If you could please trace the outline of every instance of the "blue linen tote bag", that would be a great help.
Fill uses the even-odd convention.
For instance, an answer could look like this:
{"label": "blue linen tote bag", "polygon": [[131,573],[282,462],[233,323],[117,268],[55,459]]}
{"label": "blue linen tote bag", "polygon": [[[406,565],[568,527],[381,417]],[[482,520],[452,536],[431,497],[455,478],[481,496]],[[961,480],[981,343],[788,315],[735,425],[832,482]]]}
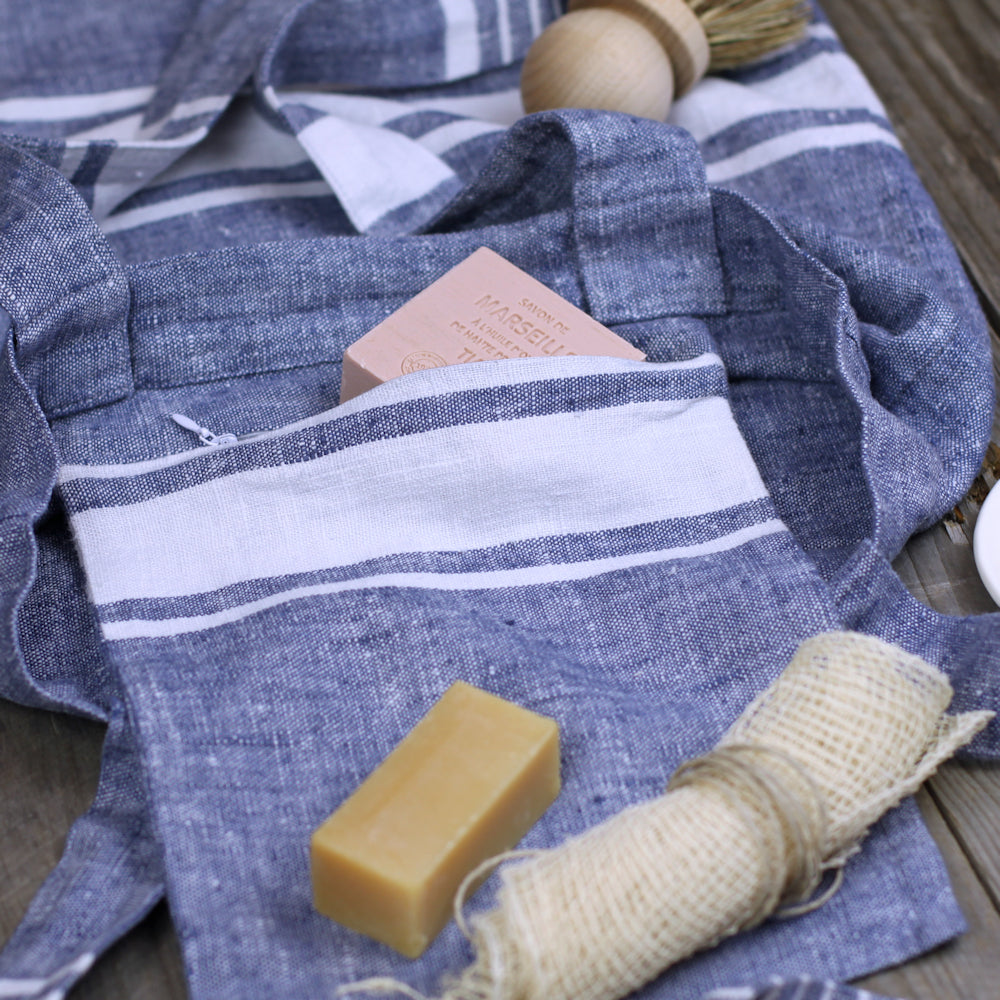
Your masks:
{"label": "blue linen tote bag", "polygon": [[[58,996],[166,891],[194,998],[319,996],[371,975],[393,975],[429,992],[468,955],[453,926],[414,964],[321,918],[310,907],[307,836],[459,677],[558,719],[564,739],[564,792],[524,843],[547,847],[662,789],[676,764],[709,748],[755,693],[776,677],[802,639],[833,627],[866,630],[919,653],[951,674],[958,709],[996,704],[997,619],[946,620],[910,600],[889,566],[905,539],[954,504],[975,472],[988,435],[993,392],[983,324],[953,270],[927,271],[803,217],[777,217],[738,192],[708,185],[702,152],[687,130],[607,113],[555,112],[529,117],[494,140],[476,170],[427,190],[407,189],[386,212],[341,192],[347,218],[370,234],[230,245],[125,264],[95,225],[92,205],[21,142],[4,146],[0,281],[4,324],[2,512],[3,694],[24,702],[110,720],[100,794],[0,960],[5,996]],[[811,976],[845,981],[937,945],[963,927],[942,864],[912,802],[881,821],[828,905],[796,920],[770,923],[672,969],[643,992],[690,999],[717,989]],[[412,373],[337,406],[341,355],[349,344],[480,245],[499,252],[647,353],[646,363],[573,356],[477,364]],[[277,95],[291,17],[264,62],[263,90]],[[182,412],[228,442],[207,446],[169,417]],[[978,737],[972,752],[997,755],[994,725]]]}

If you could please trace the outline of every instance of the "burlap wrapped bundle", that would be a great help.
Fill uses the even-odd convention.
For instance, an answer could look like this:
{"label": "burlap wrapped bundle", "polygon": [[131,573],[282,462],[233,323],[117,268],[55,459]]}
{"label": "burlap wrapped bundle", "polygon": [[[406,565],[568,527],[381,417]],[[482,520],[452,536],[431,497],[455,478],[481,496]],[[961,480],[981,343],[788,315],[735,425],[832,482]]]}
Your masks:
{"label": "burlap wrapped bundle", "polygon": [[[748,707],[712,753],[678,769],[665,796],[629,809],[557,848],[505,868],[496,908],[473,918],[470,934],[477,958],[445,991],[445,1000],[611,1000],[633,991],[679,960],[765,918],[779,906],[811,895],[827,868],[840,866],[875,819],[910,793],[991,718],[989,711],[945,716],[952,690],[945,676],[923,660],[873,638],[849,633],[829,633],[804,642],[783,674]],[[363,984],[376,990],[390,985],[384,982]]]}

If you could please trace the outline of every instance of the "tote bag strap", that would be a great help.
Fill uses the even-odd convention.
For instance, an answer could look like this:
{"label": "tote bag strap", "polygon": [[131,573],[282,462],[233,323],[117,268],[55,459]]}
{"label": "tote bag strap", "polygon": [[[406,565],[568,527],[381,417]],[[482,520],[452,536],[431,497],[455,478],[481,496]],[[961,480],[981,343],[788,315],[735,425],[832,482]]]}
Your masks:
{"label": "tote bag strap", "polygon": [[[955,689],[953,711],[984,707],[1000,673],[1000,613],[959,617],[940,614],[918,601],[907,590],[890,564],[912,533],[929,528],[960,499],[977,472],[990,435],[995,401],[988,331],[975,303],[884,254],[811,224],[787,219],[782,222],[796,243],[830,269],[843,282],[851,304],[845,345],[854,345],[854,359],[843,359],[842,378],[860,413],[861,457],[874,511],[869,538],[863,539],[838,567],[827,567],[828,579],[847,627],[878,635],[926,659],[948,673]],[[1000,727],[991,723],[963,752],[975,756],[1000,757]]]}
{"label": "tote bag strap", "polygon": [[100,785],[91,808],[73,824],[60,862],[40,888],[15,932],[0,954],[0,997],[60,999],[104,951],[141,920],[163,895],[163,872],[160,847],[150,828],[143,775],[133,734],[120,705],[113,712],[104,744]]}
{"label": "tote bag strap", "polygon": [[81,672],[98,657],[81,656],[60,667],[59,676],[36,676],[18,646],[18,613],[37,572],[35,525],[49,504],[56,473],[56,450],[44,411],[56,416],[123,398],[133,391],[127,325],[130,294],[123,270],[95,226],[84,201],[55,170],[18,151],[0,145],[0,337],[0,432],[7,460],[0,474],[0,695],[35,707],[68,711],[98,719],[111,717],[104,749],[100,785],[92,808],[73,825],[60,863],[41,889],[0,957],[0,995],[7,997],[61,997],[98,955],[144,915],[164,891],[159,846],[150,829],[136,743],[118,700],[115,683],[105,674],[103,688]]}
{"label": "tote bag strap", "polygon": [[619,323],[659,316],[721,314],[726,306],[722,267],[717,250],[713,211],[702,160],[694,139],[684,130],[643,119],[597,112],[564,110],[537,114],[521,120],[508,131],[485,170],[424,231],[438,233],[516,222],[563,208],[571,211],[572,239],[587,309],[602,323]]}
{"label": "tote bag strap", "polygon": [[[863,543],[842,568],[832,586],[847,627],[881,637],[933,663],[948,675],[955,691],[950,711],[959,712],[989,707],[1000,670],[1000,613],[973,615],[963,617],[944,615],[923,604],[908,592],[888,560],[869,543]],[[964,755],[985,759],[1000,759],[1000,727],[990,724],[961,751]]]}

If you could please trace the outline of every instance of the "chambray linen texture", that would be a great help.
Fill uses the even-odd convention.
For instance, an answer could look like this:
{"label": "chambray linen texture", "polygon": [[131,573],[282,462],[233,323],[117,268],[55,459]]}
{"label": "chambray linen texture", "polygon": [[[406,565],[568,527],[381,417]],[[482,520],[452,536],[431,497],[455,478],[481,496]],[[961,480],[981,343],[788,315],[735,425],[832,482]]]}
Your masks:
{"label": "chambray linen texture", "polygon": [[[379,2],[83,4],[44,0],[1,23],[0,149],[0,693],[21,702],[109,722],[99,794],[0,958],[0,996],[57,999],[166,892],[194,1000],[299,1000],[369,976],[393,976],[429,993],[469,961],[468,946],[453,925],[413,963],[311,911],[308,834],[375,767],[451,682],[461,678],[558,720],[562,732],[564,792],[523,843],[547,847],[661,791],[678,763],[708,749],[808,636],[837,627],[871,632],[923,656],[950,674],[957,710],[997,706],[998,618],[946,619],[910,599],[889,565],[907,538],[955,504],[978,470],[994,404],[986,328],[959,264],[876,99],[818,11],[804,42],[756,66],[705,81],[675,105],[669,125],[583,110],[522,117],[516,87],[519,59],[557,9],[543,0],[383,0]],[[815,913],[760,926],[674,968],[641,992],[665,1000],[855,1000],[860,992],[840,983],[938,945],[964,929],[940,859],[912,801],[886,815],[847,866],[842,890]],[[647,353],[648,362],[569,356],[480,363],[411,373],[337,406],[343,349],[479,246],[489,246]],[[237,442],[209,448],[169,417],[174,412]],[[991,723],[969,751],[997,757],[999,729]],[[470,906],[490,904],[489,882]],[[497,324],[519,307],[500,303]]]}

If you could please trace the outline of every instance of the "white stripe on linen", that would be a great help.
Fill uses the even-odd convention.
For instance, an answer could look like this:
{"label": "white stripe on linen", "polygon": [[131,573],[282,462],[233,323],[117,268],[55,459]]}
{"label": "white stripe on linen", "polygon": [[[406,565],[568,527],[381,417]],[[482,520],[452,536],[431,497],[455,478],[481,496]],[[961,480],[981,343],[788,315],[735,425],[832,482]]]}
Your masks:
{"label": "white stripe on linen", "polygon": [[67,138],[67,142],[74,143],[87,143],[93,140],[114,140],[118,142],[132,141],[140,138],[141,142],[143,113],[139,112],[121,117],[97,126],[89,127],[72,134]]}
{"label": "white stripe on linen", "polygon": [[[91,213],[100,226],[111,212],[134,193],[144,187],[149,176],[154,176],[160,171],[154,166],[148,175],[137,167],[132,172],[132,176],[121,181],[103,180],[95,186]],[[164,169],[183,152],[162,149],[155,152],[161,165],[159,169]],[[118,154],[122,154],[126,159],[130,159],[129,154],[137,151],[117,149],[112,153],[112,163]]]}
{"label": "white stripe on linen", "polygon": [[320,93],[308,91],[275,91],[270,86],[264,90],[269,103],[277,112],[286,104],[300,105],[322,113],[373,126],[379,126],[412,110],[419,110],[418,105],[400,101],[362,95],[353,95],[334,93]]}
{"label": "white stripe on linen", "polygon": [[23,998],[35,996],[48,985],[49,980],[33,979],[16,979],[2,978],[0,982],[0,998]]}
{"label": "white stripe on linen", "polygon": [[820,52],[809,59],[773,77],[766,78],[749,85],[756,93],[789,107],[844,109],[864,108],[874,114],[885,116],[885,108],[855,62],[844,53]]}
{"label": "white stripe on linen", "polygon": [[438,155],[442,154],[466,141],[484,135],[502,131],[502,127],[491,123],[478,121],[470,119],[460,119],[435,128],[420,136],[416,140],[421,146]]}
{"label": "white stripe on linen", "polygon": [[537,37],[542,32],[543,28],[541,9],[541,0],[529,0],[528,5],[529,20],[533,37]]}
{"label": "white stripe on linen", "polygon": [[722,988],[714,990],[706,994],[703,1000],[753,1000],[757,993],[757,989],[750,987],[739,987],[737,988]]}
{"label": "white stripe on linen", "polygon": [[774,77],[746,85],[716,77],[707,77],[672,106],[668,121],[689,131],[698,142],[703,142],[733,125],[759,115],[792,110],[829,110],[862,109],[884,117],[884,108],[854,62],[844,54],[821,52],[812,58]]}
{"label": "white stripe on linen", "polygon": [[415,102],[407,102],[402,105],[403,112],[424,109],[431,110],[438,110],[507,126],[511,125],[525,114],[519,89],[512,88],[489,93],[466,95],[454,95],[438,98],[425,98]]}
{"label": "white stripe on linen", "polygon": [[254,169],[281,169],[311,163],[301,145],[293,135],[277,128],[257,110],[250,98],[237,98],[212,129],[206,140],[193,148],[167,170],[157,177],[157,184],[165,184],[192,177],[208,175],[248,166]]}
{"label": "white stripe on linen", "polygon": [[363,232],[387,213],[421,198],[455,175],[445,163],[413,140],[394,131],[351,122],[332,116],[326,116],[315,121],[299,132],[297,137],[338,197],[344,210],[358,230]]}
{"label": "white stripe on linen", "polygon": [[478,14],[474,0],[439,0],[445,19],[445,78],[451,80],[474,75],[481,69],[481,52],[478,25]]}
{"label": "white stripe on linen", "polygon": [[[203,126],[195,131],[173,139],[121,144],[113,150],[109,159],[101,171],[100,178],[95,190],[92,214],[100,221],[131,194],[149,184],[152,178],[158,177],[174,163],[186,154],[191,146],[208,133],[207,127]],[[80,143],[79,148],[86,149],[87,143]]]}
{"label": "white stripe on linen", "polygon": [[332,194],[329,185],[323,180],[235,186],[229,186],[178,197],[134,208],[106,218],[99,224],[104,233],[118,232],[207,209],[261,200],[314,197]]}
{"label": "white stripe on linen", "polygon": [[824,39],[837,40],[837,35],[830,24],[813,24],[808,27],[808,35],[818,39]]}
{"label": "white stripe on linen", "polygon": [[[163,117],[146,125],[142,125],[143,113],[124,116],[107,123],[77,132],[68,137],[69,142],[88,141],[94,139],[113,139],[120,142],[159,142],[151,137],[169,121],[177,121],[211,112],[222,111],[230,100],[230,95],[223,94],[200,98],[177,104]],[[190,143],[189,136],[199,131],[205,131],[201,125],[189,132],[166,141],[176,143],[180,138]]]}
{"label": "white stripe on linen", "polygon": [[66,146],[58,168],[60,173],[68,179],[72,178],[78,168],[83,161],[90,147],[86,145]]}
{"label": "white stripe on linen", "polygon": [[[100,184],[106,182],[110,185],[136,183],[141,186],[150,182],[186,153],[194,140],[208,133],[206,127],[176,139],[132,144],[120,144],[112,150],[111,155],[100,174]],[[88,143],[78,148],[87,149]]]}
{"label": "white stripe on linen", "polygon": [[708,183],[720,183],[755,171],[802,152],[817,149],[838,149],[858,145],[876,143],[897,149],[902,149],[896,137],[884,128],[873,123],[857,123],[851,124],[801,129],[764,141],[723,160],[705,165]]}
{"label": "white stripe on linen", "polygon": [[[709,352],[687,360],[660,363],[640,362],[604,357],[565,356],[511,359],[419,371],[390,380],[334,408],[270,431],[259,432],[252,435],[255,441],[271,439],[321,424],[340,417],[389,404],[396,404],[426,397],[435,393],[519,385],[544,378],[617,372],[638,366],[659,371],[681,371],[723,365],[718,354]],[[180,453],[138,462],[97,465],[67,464],[60,467],[59,482],[63,484],[82,479],[107,479],[141,475],[191,460],[209,457],[213,451],[203,445]],[[224,432],[228,429],[216,427],[213,431]]]}
{"label": "white stripe on linen", "polygon": [[67,137],[67,142],[74,145],[87,144],[93,140],[114,140],[119,142],[134,138],[142,127],[143,111],[128,114],[97,126],[91,126],[73,133]]}
{"label": "white stripe on linen", "polygon": [[39,97],[22,97],[0,100],[0,121],[44,122],[71,121],[128,109],[146,104],[156,91],[152,85],[91,94],[61,95]]}
{"label": "white stripe on linen", "polygon": [[91,211],[98,223],[108,216],[115,208],[183,155],[189,146],[208,132],[204,127],[177,140],[160,141],[119,146],[113,150],[96,186]]}
{"label": "white stripe on linen", "polygon": [[82,975],[91,968],[96,958],[94,953],[84,953],[46,978],[0,978],[0,998],[19,998],[32,997],[56,983],[69,977],[77,977]]}
{"label": "white stripe on linen", "polygon": [[500,49],[501,62],[506,65],[512,62],[513,58],[512,30],[511,26],[509,0],[496,0],[496,9],[498,25],[498,37]]}
{"label": "white stripe on linen", "polygon": [[[72,519],[96,605],[127,599],[175,597],[214,590],[246,580],[309,572],[406,552],[462,551],[533,538],[610,529],[669,518],[696,516],[766,496],[766,491],[724,399],[711,397],[690,401],[659,401],[445,428],[371,442],[302,463],[255,469],[215,479],[131,505],[83,510]],[[720,478],[717,459],[724,454],[727,474]]]}
{"label": "white stripe on linen", "polygon": [[609,572],[684,558],[692,558],[731,550],[754,540],[788,530],[779,519],[770,519],[762,523],[745,527],[706,542],[573,563],[562,563],[492,571],[455,573],[399,572],[294,588],[211,614],[160,620],[128,620],[104,623],[101,631],[107,641],[166,637],[204,630],[241,620],[253,614],[298,599],[369,588],[391,587],[445,590],[477,590],[527,586],[587,579]]}
{"label": "white stripe on linen", "polygon": [[269,87],[265,92],[269,102],[276,110],[280,110],[282,104],[300,104],[318,111],[374,126],[380,125],[402,116],[424,110],[439,111],[508,126],[524,115],[519,88],[510,88],[490,93],[466,95],[452,95],[408,101],[400,101],[361,95],[325,94],[310,92],[284,91],[276,92]]}

